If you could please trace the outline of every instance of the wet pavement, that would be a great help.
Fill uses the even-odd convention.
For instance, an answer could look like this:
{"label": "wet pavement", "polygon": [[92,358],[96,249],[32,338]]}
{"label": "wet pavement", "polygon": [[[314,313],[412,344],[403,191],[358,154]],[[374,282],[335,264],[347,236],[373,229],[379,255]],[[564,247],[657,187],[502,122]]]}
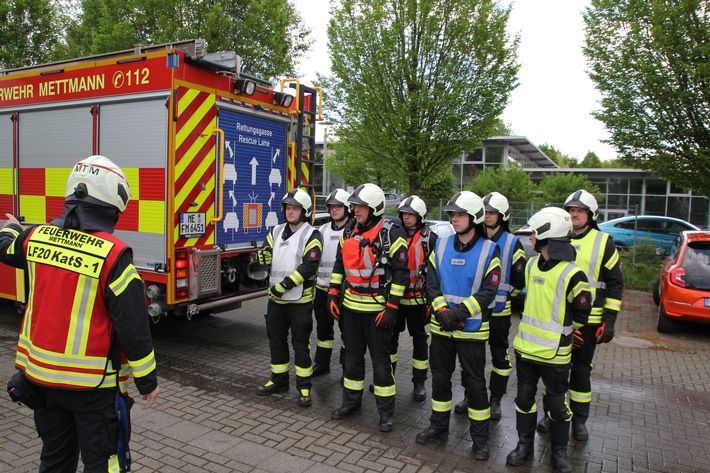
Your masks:
{"label": "wet pavement", "polygon": [[[254,388],[268,379],[269,357],[264,325],[265,299],[246,302],[241,309],[225,314],[183,319],[165,319],[153,328],[162,394],[156,407],[143,412],[137,403],[133,410],[133,471],[188,472],[300,472],[304,471],[399,472],[468,471],[517,472],[551,472],[548,435],[536,434],[534,459],[519,467],[506,466],[505,457],[516,445],[514,398],[516,385],[514,372],[503,402],[503,419],[491,423],[491,458],[485,462],[473,459],[466,416],[452,415],[449,437],[424,446],[415,443],[414,436],[428,425],[430,401],[412,401],[411,366],[411,344],[406,332],[402,335],[396,376],[398,389],[394,431],[380,434],[374,396],[366,392],[361,412],[343,421],[331,421],[329,413],[341,403],[340,366],[334,363],[330,374],[314,379],[312,408],[298,407],[294,373],[289,392],[264,398],[256,396]],[[656,308],[649,292],[626,291],[614,342],[598,347],[593,378],[593,398],[587,443],[570,440],[569,453],[574,472],[710,472],[710,326],[680,324],[672,335],[656,333]],[[35,435],[30,409],[11,403],[6,397],[0,403],[0,472],[37,471],[40,442]],[[0,380],[8,380],[13,371],[14,352],[20,320],[11,303],[0,302]],[[463,389],[456,377],[454,403],[463,398]],[[515,315],[511,338],[519,320]],[[132,384],[131,395],[138,397]],[[428,379],[427,394],[432,393]]]}

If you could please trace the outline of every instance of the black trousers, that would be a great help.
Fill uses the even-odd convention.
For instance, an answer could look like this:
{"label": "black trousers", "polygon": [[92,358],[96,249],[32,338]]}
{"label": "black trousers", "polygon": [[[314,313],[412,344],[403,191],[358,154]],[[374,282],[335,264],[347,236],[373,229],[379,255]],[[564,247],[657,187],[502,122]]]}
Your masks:
{"label": "black trousers", "polygon": [[[373,370],[373,382],[378,410],[382,414],[384,409],[388,411],[394,408],[394,393],[395,380],[392,372],[390,358],[390,347],[391,331],[377,328],[375,324],[376,312],[369,313],[352,311],[344,307],[341,316],[343,332],[346,343],[345,347],[344,382],[344,406],[352,408],[360,407],[364,385],[365,371],[365,353],[369,349]],[[391,389],[391,392],[383,393],[384,389]]]}
{"label": "black trousers", "polygon": [[313,307],[311,303],[299,304],[279,304],[269,299],[267,307],[266,327],[271,359],[271,379],[274,384],[281,385],[289,385],[289,372],[288,368],[290,357],[288,338],[290,330],[297,376],[296,389],[308,389],[312,387],[311,379],[312,367],[309,346],[313,326],[312,317],[312,311]]}
{"label": "black trousers", "polygon": [[578,423],[586,423],[589,416],[592,391],[592,377],[593,360],[596,349],[596,332],[598,325],[584,326],[580,329],[584,340],[583,346],[572,351],[570,377],[569,381],[570,399],[570,405],[573,415],[573,422]]}
{"label": "black trousers", "polygon": [[516,374],[518,383],[517,394],[515,401],[517,408],[517,431],[523,433],[530,433],[535,431],[537,420],[537,406],[535,400],[538,382],[541,378],[544,384],[543,399],[543,405],[552,422],[550,433],[550,439],[553,444],[567,445],[569,438],[569,421],[572,416],[566,401],[566,395],[568,390],[569,364],[558,365],[552,364],[533,363],[523,358],[516,351]]}
{"label": "black trousers", "polygon": [[76,473],[80,453],[84,467],[84,472],[91,473],[98,472],[107,473],[110,460],[117,465],[117,448],[119,427],[114,405],[116,390],[107,388],[89,391],[78,391],[40,387],[47,400],[46,407],[34,411],[36,429],[43,443],[41,453],[40,473]]}
{"label": "black trousers", "polygon": [[[462,382],[468,400],[469,414],[471,421],[471,436],[487,436],[490,416],[490,408],[485,379],[485,357],[486,347],[484,342],[476,341],[464,341],[432,334],[430,349],[430,365],[432,373],[432,404],[442,406],[449,404],[445,416],[437,415],[431,419],[440,419],[444,425],[435,425],[436,428],[448,428],[452,397],[452,376],[456,366],[457,355],[461,369]],[[442,413],[443,407],[437,412]]]}
{"label": "black trousers", "polygon": [[[328,366],[330,365],[331,356],[335,341],[334,340],[335,336],[334,329],[335,321],[332,317],[327,306],[328,296],[326,291],[317,288],[315,291],[314,304],[314,312],[316,324],[317,347],[314,359],[314,364],[322,364]],[[341,332],[341,343],[339,348],[341,352],[340,364],[343,364],[343,347],[344,343],[341,322],[337,322]]]}
{"label": "black trousers", "polygon": [[512,369],[509,354],[509,334],[511,323],[510,315],[505,316],[492,316],[490,319],[490,325],[489,344],[493,369],[492,370],[489,383],[491,398],[501,399],[507,390],[507,385]]}
{"label": "black trousers", "polygon": [[400,333],[404,332],[406,326],[411,337],[413,345],[412,364],[412,382],[419,381],[423,382],[427,379],[428,356],[428,335],[425,328],[426,309],[426,305],[406,305],[400,304],[398,310],[397,321],[391,337],[391,358],[392,362],[397,362],[399,339]]}

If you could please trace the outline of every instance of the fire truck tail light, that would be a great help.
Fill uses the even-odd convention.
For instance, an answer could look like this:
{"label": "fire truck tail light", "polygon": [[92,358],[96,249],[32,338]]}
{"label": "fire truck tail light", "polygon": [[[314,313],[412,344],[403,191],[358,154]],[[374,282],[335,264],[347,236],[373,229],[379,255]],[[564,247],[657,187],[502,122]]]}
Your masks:
{"label": "fire truck tail light", "polygon": [[175,266],[176,270],[175,274],[176,276],[175,285],[177,298],[183,298],[188,297],[189,293],[188,266],[188,252],[186,248],[181,248],[175,250]]}

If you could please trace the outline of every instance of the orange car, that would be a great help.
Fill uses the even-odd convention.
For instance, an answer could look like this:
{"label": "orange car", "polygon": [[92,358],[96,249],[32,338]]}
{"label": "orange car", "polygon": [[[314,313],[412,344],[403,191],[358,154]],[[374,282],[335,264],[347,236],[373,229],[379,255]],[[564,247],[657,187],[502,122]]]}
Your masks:
{"label": "orange car", "polygon": [[[676,320],[681,320],[699,323],[710,324],[710,231],[683,231],[676,238],[660,268],[659,279],[654,288],[653,294],[654,300],[658,306],[658,314],[657,331],[663,333],[670,333]],[[658,254],[664,256],[667,252],[659,247]]]}

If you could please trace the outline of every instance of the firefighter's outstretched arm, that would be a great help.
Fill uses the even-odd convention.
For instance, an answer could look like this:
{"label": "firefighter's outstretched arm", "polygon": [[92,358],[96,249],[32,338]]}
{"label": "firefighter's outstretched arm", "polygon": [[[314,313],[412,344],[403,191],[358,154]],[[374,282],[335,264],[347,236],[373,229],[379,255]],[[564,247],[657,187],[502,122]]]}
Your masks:
{"label": "firefighter's outstretched arm", "polygon": [[9,213],[5,215],[7,219],[0,230],[0,262],[18,268],[24,268],[25,262],[24,253],[22,247],[28,232],[24,232],[21,223],[13,215]]}

